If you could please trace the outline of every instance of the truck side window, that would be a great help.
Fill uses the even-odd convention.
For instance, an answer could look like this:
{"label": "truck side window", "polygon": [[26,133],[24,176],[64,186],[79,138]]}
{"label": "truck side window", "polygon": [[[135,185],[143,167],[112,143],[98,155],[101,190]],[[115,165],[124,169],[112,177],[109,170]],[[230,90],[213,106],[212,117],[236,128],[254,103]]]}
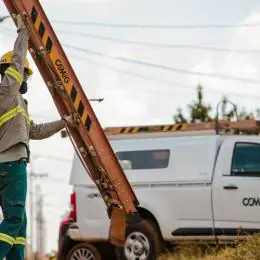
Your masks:
{"label": "truck side window", "polygon": [[129,165],[124,169],[131,170],[152,169],[154,169],[167,168],[168,166],[170,155],[170,151],[168,150],[144,150],[140,151],[124,151],[116,152],[117,159],[121,162],[121,165]]}
{"label": "truck side window", "polygon": [[232,172],[231,172],[233,176],[243,176],[260,177],[260,144],[254,143],[236,143],[234,150],[232,164]]}

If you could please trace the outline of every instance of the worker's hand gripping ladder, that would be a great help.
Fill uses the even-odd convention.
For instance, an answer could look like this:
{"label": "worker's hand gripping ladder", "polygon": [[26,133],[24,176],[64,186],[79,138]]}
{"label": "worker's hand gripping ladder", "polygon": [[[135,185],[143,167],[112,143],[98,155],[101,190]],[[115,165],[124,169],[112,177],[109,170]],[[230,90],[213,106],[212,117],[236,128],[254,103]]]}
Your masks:
{"label": "worker's hand gripping ladder", "polygon": [[38,0],[3,0],[13,19],[18,14],[22,14],[26,26],[30,33],[29,46],[29,50],[51,94],[55,104],[61,116],[70,114],[74,114],[75,127],[68,127],[67,129],[73,144],[80,158],[83,165],[97,186],[106,204],[108,210],[108,214],[111,219],[110,236],[111,242],[117,245],[122,245],[125,238],[125,230],[127,225],[143,225],[136,208],[138,201],[114,153],[86,96],[73,70],[45,13]]}

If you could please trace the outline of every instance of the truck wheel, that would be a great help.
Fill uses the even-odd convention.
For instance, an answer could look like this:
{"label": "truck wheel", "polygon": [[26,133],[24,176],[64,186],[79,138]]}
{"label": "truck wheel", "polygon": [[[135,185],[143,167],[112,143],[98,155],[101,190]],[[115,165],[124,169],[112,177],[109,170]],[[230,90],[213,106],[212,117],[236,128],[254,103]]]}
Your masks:
{"label": "truck wheel", "polygon": [[147,220],[143,220],[140,224],[130,225],[127,227],[126,234],[126,238],[125,243],[123,247],[116,247],[115,250],[117,260],[156,260],[163,247],[163,243],[160,235],[155,226],[153,222]]}
{"label": "truck wheel", "polygon": [[77,244],[73,247],[70,250],[67,256],[67,260],[102,260],[101,256],[97,248],[94,246],[88,243],[80,243],[78,244]]}

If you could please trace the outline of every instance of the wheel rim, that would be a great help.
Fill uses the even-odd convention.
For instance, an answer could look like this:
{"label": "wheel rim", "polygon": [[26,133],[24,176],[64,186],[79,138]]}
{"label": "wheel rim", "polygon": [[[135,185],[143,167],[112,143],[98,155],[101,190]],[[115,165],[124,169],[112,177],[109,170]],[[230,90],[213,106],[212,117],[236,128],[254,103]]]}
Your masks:
{"label": "wheel rim", "polygon": [[124,251],[125,255],[128,260],[144,260],[148,259],[149,254],[150,250],[150,246],[148,238],[142,233],[140,232],[134,232],[130,234],[126,239],[124,247]]}
{"label": "wheel rim", "polygon": [[73,253],[70,258],[70,260],[95,260],[95,257],[91,250],[87,248],[79,248],[77,249],[73,252]]}

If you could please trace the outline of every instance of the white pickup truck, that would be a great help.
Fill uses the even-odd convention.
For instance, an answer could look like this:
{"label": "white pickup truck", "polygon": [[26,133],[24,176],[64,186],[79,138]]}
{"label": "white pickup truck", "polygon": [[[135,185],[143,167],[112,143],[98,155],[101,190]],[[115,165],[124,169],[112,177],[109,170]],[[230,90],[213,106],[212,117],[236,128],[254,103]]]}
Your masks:
{"label": "white pickup truck", "polygon": [[[188,136],[178,136],[167,134],[157,135],[120,135],[109,138],[111,144],[114,151],[124,167],[125,172],[135,192],[140,203],[139,210],[143,218],[149,221],[154,228],[154,233],[152,237],[142,232],[129,234],[126,240],[124,248],[115,248],[117,259],[146,260],[154,259],[163,245],[171,244],[183,240],[227,241],[245,237],[245,235],[260,231],[260,138],[256,136],[232,135],[219,135],[211,134]],[[75,219],[74,225],[68,229],[66,234],[71,241],[84,241],[97,247],[99,241],[108,241],[109,229],[109,221],[104,203],[91,179],[85,171],[76,155],[75,157],[70,182],[74,190],[74,211]],[[92,251],[95,259],[101,259],[100,255]],[[75,259],[69,257],[63,259]]]}

